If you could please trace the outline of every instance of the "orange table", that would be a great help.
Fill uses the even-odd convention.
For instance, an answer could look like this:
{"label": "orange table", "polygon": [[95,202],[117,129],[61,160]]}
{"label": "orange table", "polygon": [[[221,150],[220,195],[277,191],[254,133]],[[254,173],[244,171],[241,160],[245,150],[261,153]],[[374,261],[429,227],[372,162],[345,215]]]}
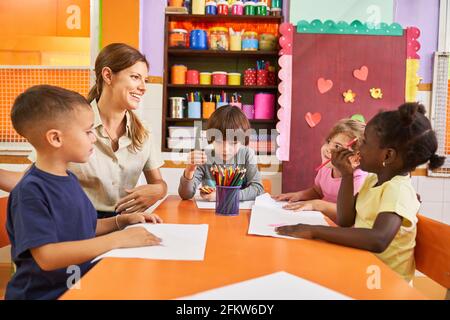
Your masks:
{"label": "orange table", "polygon": [[[204,261],[182,261],[106,258],[101,261],[81,279],[81,289],[68,290],[61,299],[173,299],[280,271],[284,271],[314,282],[357,299],[424,299],[422,295],[408,284],[371,253],[318,241],[304,240],[295,240],[247,235],[250,214],[250,210],[241,210],[240,216],[228,217],[214,215],[214,210],[199,210],[193,201],[181,201],[178,197],[170,196],[154,211],[168,223],[209,224],[208,236]],[[367,284],[368,276],[367,267],[377,265],[381,271],[381,289],[368,289]]]}

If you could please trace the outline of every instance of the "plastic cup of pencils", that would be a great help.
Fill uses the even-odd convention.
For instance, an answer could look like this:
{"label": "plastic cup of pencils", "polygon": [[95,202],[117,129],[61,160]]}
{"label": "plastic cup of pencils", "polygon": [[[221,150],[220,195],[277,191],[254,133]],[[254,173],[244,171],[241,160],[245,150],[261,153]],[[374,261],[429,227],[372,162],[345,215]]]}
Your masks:
{"label": "plastic cup of pencils", "polygon": [[188,118],[192,118],[196,119],[201,118],[201,102],[197,101],[191,101],[193,102],[188,102]]}
{"label": "plastic cup of pencils", "polygon": [[239,215],[239,197],[241,186],[216,186],[216,209],[215,211],[217,215],[232,216]]}
{"label": "plastic cup of pencils", "polygon": [[202,112],[203,118],[208,119],[212,114],[215,110],[215,103],[213,102],[205,102],[207,101],[203,102],[203,108]]}

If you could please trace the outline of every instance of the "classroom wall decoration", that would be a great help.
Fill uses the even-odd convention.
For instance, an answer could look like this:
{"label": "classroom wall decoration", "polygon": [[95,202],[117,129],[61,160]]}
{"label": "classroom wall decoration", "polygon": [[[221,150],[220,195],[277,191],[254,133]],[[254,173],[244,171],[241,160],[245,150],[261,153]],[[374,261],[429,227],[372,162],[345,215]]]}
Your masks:
{"label": "classroom wall decoration", "polygon": [[[290,55],[287,51],[280,59],[281,70],[280,75],[291,74],[291,84],[287,83],[289,79],[282,79],[280,106],[290,108],[290,115],[285,114],[287,108],[278,114],[280,131],[278,156],[283,162],[283,172],[290,172],[283,176],[283,192],[298,190],[312,185],[316,173],[314,169],[321,163],[320,149],[330,129],[340,119],[349,118],[369,120],[381,110],[394,109],[406,101],[414,101],[417,92],[419,57],[416,52],[421,48],[417,39],[421,32],[415,27],[404,29],[396,23],[390,24],[381,23],[375,26],[353,21],[352,23],[315,20],[311,22],[300,21],[295,28],[293,25],[279,27],[281,32],[293,29]],[[286,99],[287,87],[291,88],[290,104]],[[288,129],[290,133],[288,138],[282,131]]]}
{"label": "classroom wall decoration", "polygon": [[[292,85],[292,44],[294,32],[294,25],[287,23],[281,24],[279,29],[281,36],[279,40],[280,46],[280,55],[279,64],[280,68],[278,76],[280,80],[278,88],[280,95],[278,100],[280,107],[277,113],[277,116],[280,121],[277,123],[276,128],[279,134],[276,141],[278,146],[276,153],[278,159],[284,161],[289,161],[290,134],[291,120]],[[317,121],[313,121],[310,123],[317,122]]]}

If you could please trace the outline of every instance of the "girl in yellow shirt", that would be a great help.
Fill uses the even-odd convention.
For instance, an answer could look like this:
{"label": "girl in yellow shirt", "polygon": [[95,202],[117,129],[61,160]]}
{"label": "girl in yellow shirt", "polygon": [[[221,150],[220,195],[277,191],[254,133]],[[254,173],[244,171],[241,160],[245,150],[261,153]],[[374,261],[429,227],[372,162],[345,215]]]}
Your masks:
{"label": "girl in yellow shirt", "polygon": [[400,106],[397,110],[378,113],[367,125],[360,148],[360,169],[371,173],[366,179],[358,194],[354,195],[353,172],[349,159],[355,153],[351,150],[343,149],[335,151],[332,156],[332,163],[343,175],[338,195],[337,210],[337,223],[340,228],[305,225],[300,224],[296,225],[279,227],[275,230],[280,234],[301,238],[318,239],[373,252],[384,262],[408,281],[413,277],[415,268],[414,253],[417,220],[416,216],[420,205],[408,174],[419,165],[428,162],[429,169],[436,169],[442,165],[446,157],[437,156],[437,139],[429,121],[425,116],[425,107],[417,103],[407,103]]}

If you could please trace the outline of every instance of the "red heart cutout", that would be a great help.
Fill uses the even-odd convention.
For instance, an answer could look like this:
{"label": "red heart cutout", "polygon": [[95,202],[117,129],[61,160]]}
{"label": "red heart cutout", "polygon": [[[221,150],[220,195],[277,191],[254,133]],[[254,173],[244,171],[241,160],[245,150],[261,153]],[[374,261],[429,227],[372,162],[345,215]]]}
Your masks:
{"label": "red heart cutout", "polygon": [[323,78],[319,78],[317,81],[317,86],[320,93],[322,94],[328,91],[333,87],[333,83],[332,80],[327,80]]}
{"label": "red heart cutout", "polygon": [[355,69],[353,72],[354,77],[362,81],[366,81],[368,76],[368,68],[367,66],[363,66],[359,69]]}
{"label": "red heart cutout", "polygon": [[316,113],[312,114],[309,112],[308,111],[305,115],[305,119],[308,124],[311,128],[315,127],[321,120],[321,115],[320,113]]}

